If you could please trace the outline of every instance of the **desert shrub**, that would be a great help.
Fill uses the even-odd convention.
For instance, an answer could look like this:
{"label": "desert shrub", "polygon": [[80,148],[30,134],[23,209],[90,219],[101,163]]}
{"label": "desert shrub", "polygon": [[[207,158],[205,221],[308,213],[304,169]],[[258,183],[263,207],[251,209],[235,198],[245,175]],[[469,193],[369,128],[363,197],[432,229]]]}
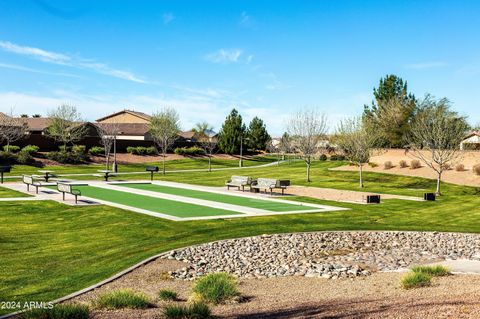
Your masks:
{"label": "desert shrub", "polygon": [[164,301],[170,300],[175,301],[173,300],[178,300],[178,294],[174,291],[167,289],[163,289],[161,290],[160,290],[158,295],[161,300],[166,300]]}
{"label": "desert shrub", "polygon": [[240,294],[237,288],[237,281],[232,275],[222,272],[210,274],[197,280],[193,288],[193,291],[202,301],[215,304],[222,303]]}
{"label": "desert shrub", "polygon": [[465,167],[464,164],[458,164],[455,166],[455,170],[459,172],[465,171]]}
{"label": "desert shrub", "polygon": [[326,154],[322,154],[319,156],[319,160],[322,161],[326,161],[327,159],[327,155]]}
{"label": "desert shrub", "polygon": [[171,304],[173,305],[168,305],[164,308],[163,313],[163,317],[170,319],[200,319],[211,318],[212,316],[210,308],[206,304],[202,303],[193,303],[187,306],[177,305]]}
{"label": "desert shrub", "polygon": [[3,145],[3,150],[6,152],[14,153],[18,153],[19,152],[21,148],[18,146],[12,145],[8,145],[10,146],[5,145],[4,147]]}
{"label": "desert shrub", "polygon": [[39,151],[39,147],[35,145],[28,145],[24,147],[23,147],[21,151],[22,152],[26,152],[30,154],[34,154],[38,152]]}
{"label": "desert shrub", "polygon": [[105,150],[103,147],[95,146],[94,146],[90,148],[88,152],[89,152],[90,155],[96,156],[104,154]]}
{"label": "desert shrub", "polygon": [[24,164],[26,165],[34,163],[34,160],[31,154],[28,152],[22,150],[22,151],[19,152],[17,156],[17,162],[20,164]]}
{"label": "desert shrub", "polygon": [[89,319],[89,310],[86,305],[74,304],[58,304],[60,305],[55,305],[50,309],[44,309],[38,308],[27,311],[20,316],[20,318],[25,319]]}
{"label": "desert shrub", "polygon": [[480,175],[480,164],[477,164],[473,166],[472,170],[476,175]]}
{"label": "desert shrub", "polygon": [[443,164],[443,169],[446,170],[450,170],[452,169],[452,165],[450,163],[447,163]]}
{"label": "desert shrub", "polygon": [[385,162],[384,163],[384,169],[387,170],[393,168],[393,165],[391,161],[387,161]]}
{"label": "desert shrub", "polygon": [[421,164],[419,160],[412,160],[410,163],[410,168],[413,169],[417,169],[421,167]]}
{"label": "desert shrub", "polygon": [[433,266],[418,266],[412,267],[412,271],[415,273],[421,273],[426,274],[433,277],[445,276],[450,274],[450,272],[448,268],[444,266],[440,265],[437,265]]}
{"label": "desert shrub", "polygon": [[143,294],[134,292],[134,291],[126,289],[117,290],[103,294],[104,295],[99,296],[95,303],[98,308],[115,309],[129,308],[132,309],[145,309],[151,307],[151,304],[147,296]]}
{"label": "desert shrub", "polygon": [[192,155],[190,156],[197,155],[204,155],[205,153],[205,151],[201,148],[194,146],[192,147],[187,147],[175,148],[174,153],[178,155]]}
{"label": "desert shrub", "polygon": [[343,155],[334,154],[330,156],[330,160],[333,161],[341,161],[345,160],[345,156]]}
{"label": "desert shrub", "polygon": [[368,165],[373,168],[378,167],[378,164],[373,162],[368,162]]}
{"label": "desert shrub", "polygon": [[404,168],[408,167],[407,162],[404,160],[400,160],[399,162],[399,166],[400,168]]}
{"label": "desert shrub", "polygon": [[431,281],[432,277],[430,275],[423,273],[419,273],[411,272],[413,273],[409,273],[403,277],[402,277],[401,282],[401,286],[405,289],[409,289],[423,287],[431,285]]}

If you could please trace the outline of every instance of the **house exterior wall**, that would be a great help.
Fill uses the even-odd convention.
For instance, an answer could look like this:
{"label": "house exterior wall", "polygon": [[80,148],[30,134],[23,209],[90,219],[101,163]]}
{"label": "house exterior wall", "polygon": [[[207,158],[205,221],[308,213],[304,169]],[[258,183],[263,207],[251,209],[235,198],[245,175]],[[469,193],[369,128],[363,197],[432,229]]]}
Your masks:
{"label": "house exterior wall", "polygon": [[99,121],[99,123],[143,123],[149,123],[149,121],[140,117],[134,115],[129,113],[122,113],[117,115],[107,118],[103,120]]}

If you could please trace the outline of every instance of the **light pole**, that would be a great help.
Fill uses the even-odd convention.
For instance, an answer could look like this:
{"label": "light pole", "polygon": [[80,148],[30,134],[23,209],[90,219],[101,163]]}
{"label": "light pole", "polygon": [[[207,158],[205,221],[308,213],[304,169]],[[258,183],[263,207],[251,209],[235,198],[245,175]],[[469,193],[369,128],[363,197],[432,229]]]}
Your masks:
{"label": "light pole", "polygon": [[240,145],[240,152],[239,167],[243,167],[243,140],[249,140],[249,138],[244,138],[242,135],[240,141],[241,142]]}
{"label": "light pole", "polygon": [[[114,158],[112,167],[114,172],[116,173],[118,172],[118,168],[116,158],[116,148],[117,134],[115,134],[114,137]],[[122,134],[122,132],[118,132],[118,134]]]}

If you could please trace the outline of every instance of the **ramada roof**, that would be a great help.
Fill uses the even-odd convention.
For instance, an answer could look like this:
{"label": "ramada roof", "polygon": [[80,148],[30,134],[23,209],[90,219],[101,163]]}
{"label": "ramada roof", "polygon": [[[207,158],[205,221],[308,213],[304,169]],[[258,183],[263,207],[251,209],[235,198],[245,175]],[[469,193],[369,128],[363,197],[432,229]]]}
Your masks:
{"label": "ramada roof", "polygon": [[148,121],[150,121],[151,117],[151,116],[145,113],[131,110],[123,110],[106,116],[96,120],[98,122],[103,121],[109,118],[119,115],[123,113],[127,113],[138,117]]}

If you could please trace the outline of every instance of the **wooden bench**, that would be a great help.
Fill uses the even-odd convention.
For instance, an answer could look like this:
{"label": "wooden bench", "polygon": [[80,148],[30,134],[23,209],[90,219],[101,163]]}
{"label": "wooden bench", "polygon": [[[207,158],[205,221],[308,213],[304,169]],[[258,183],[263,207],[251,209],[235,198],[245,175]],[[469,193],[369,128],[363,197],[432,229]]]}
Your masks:
{"label": "wooden bench", "polygon": [[100,174],[95,174],[92,176],[98,177],[100,177],[103,178],[107,183],[109,178],[117,175],[116,173],[109,171],[99,171]]}
{"label": "wooden bench", "polygon": [[239,191],[241,188],[243,192],[245,187],[246,186],[250,186],[252,182],[251,178],[247,176],[232,176],[230,180],[228,180],[225,184],[225,186],[226,184],[228,191],[230,187],[237,187]]}
{"label": "wooden bench", "polygon": [[265,190],[265,194],[268,190],[270,190],[270,194],[273,195],[273,189],[281,189],[283,196],[285,190],[289,185],[290,187],[290,180],[281,180],[266,178],[259,178],[251,185],[251,189]]}
{"label": "wooden bench", "polygon": [[71,184],[61,183],[57,183],[57,190],[62,193],[63,197],[63,201],[65,201],[65,194],[67,193],[72,195],[75,196],[75,204],[77,204],[77,197],[80,196],[81,196],[81,192],[82,191],[73,189]]}
{"label": "wooden bench", "polygon": [[37,182],[35,181],[33,176],[23,175],[23,183],[27,185],[27,191],[29,191],[29,187],[32,186],[36,188],[36,194],[38,194],[38,188],[42,186],[43,185],[39,182]]}

